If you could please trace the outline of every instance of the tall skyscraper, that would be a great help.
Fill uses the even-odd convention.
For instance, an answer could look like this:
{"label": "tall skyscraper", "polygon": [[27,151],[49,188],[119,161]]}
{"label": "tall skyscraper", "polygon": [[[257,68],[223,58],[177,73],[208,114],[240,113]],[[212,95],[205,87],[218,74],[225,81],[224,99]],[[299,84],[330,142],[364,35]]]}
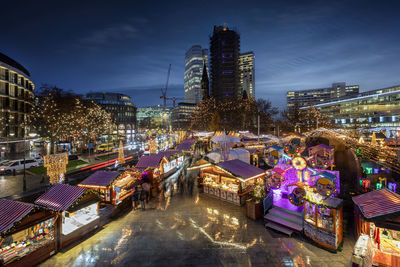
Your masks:
{"label": "tall skyscraper", "polygon": [[224,26],[214,26],[213,34],[210,39],[211,75],[211,95],[221,102],[229,99],[236,98],[241,94],[240,77],[239,64],[240,38],[239,34],[232,30]]}
{"label": "tall skyscraper", "polygon": [[184,87],[184,101],[187,103],[192,103],[197,104],[201,102],[202,96],[201,87],[201,83],[203,68],[203,64],[205,63],[207,67],[208,72],[208,49],[204,49],[199,45],[194,45],[186,52],[185,59]]}
{"label": "tall skyscraper", "polygon": [[242,95],[245,90],[248,97],[255,97],[255,57],[253,52],[248,52],[240,54],[239,60],[240,80],[241,87],[242,93]]}

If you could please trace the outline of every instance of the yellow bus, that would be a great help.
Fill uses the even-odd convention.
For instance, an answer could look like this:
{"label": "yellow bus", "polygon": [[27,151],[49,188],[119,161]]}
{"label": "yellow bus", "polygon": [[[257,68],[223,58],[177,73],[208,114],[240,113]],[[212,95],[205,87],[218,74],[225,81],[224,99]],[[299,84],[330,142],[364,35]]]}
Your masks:
{"label": "yellow bus", "polygon": [[97,153],[111,152],[114,148],[114,144],[112,143],[104,143],[100,145],[99,145],[96,150]]}

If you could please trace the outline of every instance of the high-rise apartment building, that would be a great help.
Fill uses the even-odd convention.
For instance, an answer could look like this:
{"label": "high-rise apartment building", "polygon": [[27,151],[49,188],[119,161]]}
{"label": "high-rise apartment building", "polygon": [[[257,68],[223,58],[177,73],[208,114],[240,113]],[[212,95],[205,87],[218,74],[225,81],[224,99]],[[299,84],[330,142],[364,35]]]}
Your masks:
{"label": "high-rise apartment building", "polygon": [[208,49],[204,49],[199,45],[194,45],[185,53],[185,62],[184,85],[184,101],[187,103],[192,103],[196,104],[200,103],[202,97],[201,86],[201,82],[204,63],[207,67],[208,72]]}
{"label": "high-rise apartment building", "polygon": [[240,43],[240,37],[238,33],[224,26],[214,26],[213,34],[210,39],[210,61],[211,73],[210,77],[211,83],[211,96],[220,101],[224,101],[229,99],[236,98],[241,94],[239,63]]}
{"label": "high-rise apartment building", "polygon": [[240,54],[239,59],[240,81],[242,93],[243,95],[245,90],[248,97],[255,97],[255,57],[253,52],[248,52]]}
{"label": "high-rise apartment building", "polygon": [[288,91],[286,95],[287,101],[287,109],[289,117],[294,115],[295,111],[302,107],[313,106],[327,102],[343,99],[350,98],[357,96],[359,92],[359,85],[352,85],[346,86],[346,82],[342,82],[338,83],[333,83],[332,87],[315,89],[311,89],[296,91]]}
{"label": "high-rise apartment building", "polygon": [[[30,77],[30,73],[20,64],[4,54],[0,53],[0,138],[11,139],[23,139],[30,132],[30,128],[28,124],[31,111],[34,105],[34,85]],[[15,145],[9,150],[16,150]]]}

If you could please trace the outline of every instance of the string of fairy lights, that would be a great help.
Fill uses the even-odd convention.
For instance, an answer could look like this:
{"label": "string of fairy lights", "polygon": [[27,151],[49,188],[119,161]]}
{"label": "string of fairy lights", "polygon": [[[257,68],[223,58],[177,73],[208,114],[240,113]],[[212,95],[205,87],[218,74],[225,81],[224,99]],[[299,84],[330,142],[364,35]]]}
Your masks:
{"label": "string of fairy lights", "polygon": [[210,126],[214,120],[214,124],[221,124],[222,121],[226,128],[227,127],[234,130],[241,129],[250,129],[248,128],[256,124],[256,115],[260,114],[263,120],[268,119],[268,115],[259,111],[257,101],[253,98],[242,98],[223,102],[219,102],[213,97],[201,101],[196,107],[191,119],[191,129],[200,130],[218,130]]}

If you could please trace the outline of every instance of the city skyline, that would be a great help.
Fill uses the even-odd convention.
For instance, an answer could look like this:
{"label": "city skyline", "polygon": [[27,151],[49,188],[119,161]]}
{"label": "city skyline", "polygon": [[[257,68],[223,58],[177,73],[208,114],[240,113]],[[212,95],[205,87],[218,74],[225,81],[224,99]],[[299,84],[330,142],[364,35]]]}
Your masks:
{"label": "city skyline", "polygon": [[[400,25],[396,17],[397,3],[388,3],[384,5],[370,1],[339,1],[323,4],[313,1],[298,3],[291,1],[284,3],[253,3],[245,9],[241,8],[241,2],[213,3],[216,8],[196,7],[198,12],[192,13],[193,9],[178,3],[167,4],[159,2],[160,9],[154,10],[152,5],[137,6],[118,3],[109,8],[104,1],[94,5],[83,3],[78,10],[66,2],[56,4],[42,1],[33,3],[25,3],[19,13],[24,16],[25,20],[12,20],[12,13],[5,14],[2,38],[2,52],[20,63],[31,72],[31,77],[38,89],[42,83],[48,83],[83,94],[92,91],[107,91],[129,94],[137,107],[160,104],[160,88],[165,85],[168,63],[172,64],[170,84],[168,96],[183,97],[184,52],[194,43],[209,49],[209,39],[214,25],[221,25],[226,21],[228,27],[238,30],[241,37],[241,51],[253,51],[257,56],[256,80],[257,98],[270,99],[275,107],[284,106],[286,92],[294,89],[321,88],[336,82],[360,85],[360,92],[399,84],[397,63],[400,59],[397,29]],[[4,7],[11,10],[11,3],[5,3]],[[167,16],[173,9],[176,13],[173,17]]]}

